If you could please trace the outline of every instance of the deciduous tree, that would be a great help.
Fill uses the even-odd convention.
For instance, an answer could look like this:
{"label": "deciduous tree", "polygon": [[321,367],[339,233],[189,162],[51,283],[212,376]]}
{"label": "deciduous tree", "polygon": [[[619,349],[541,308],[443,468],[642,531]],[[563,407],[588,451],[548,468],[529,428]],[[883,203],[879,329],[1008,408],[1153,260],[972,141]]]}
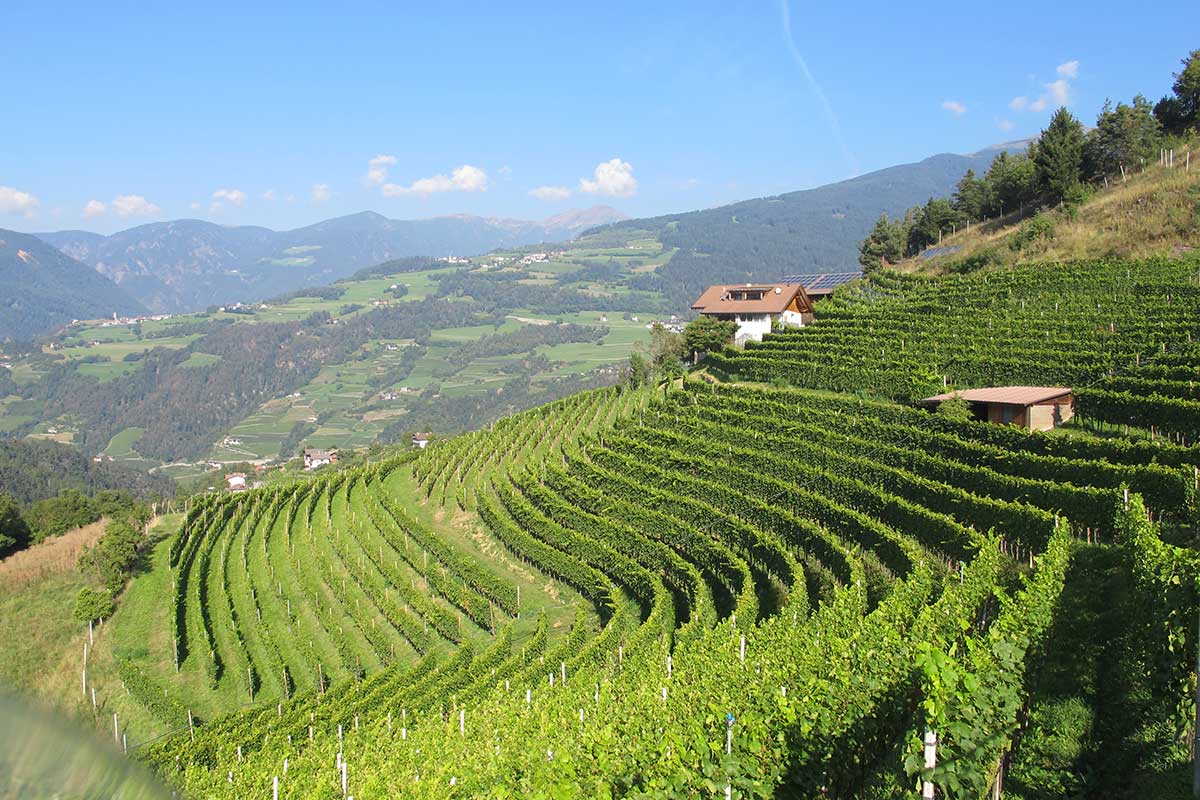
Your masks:
{"label": "deciduous tree", "polygon": [[711,316],[701,315],[686,325],[683,336],[688,350],[694,352],[704,352],[717,351],[731,343],[736,332],[737,327],[734,322],[720,319]]}
{"label": "deciduous tree", "polygon": [[30,530],[13,498],[8,493],[0,493],[0,559],[29,545],[31,537]]}
{"label": "deciduous tree", "polygon": [[1187,130],[1200,128],[1200,48],[1191,52],[1188,57],[1182,60],[1182,70],[1173,74],[1174,80],[1172,88],[1173,94],[1162,98],[1154,107],[1154,114],[1165,130],[1171,133],[1181,133]]}
{"label": "deciduous tree", "polygon": [[1097,119],[1096,127],[1088,135],[1084,150],[1086,171],[1089,176],[1098,177],[1119,174],[1122,168],[1130,169],[1152,158],[1161,138],[1161,125],[1154,115],[1150,103],[1144,96],[1138,95],[1133,99],[1132,104],[1118,103],[1114,108],[1110,102],[1106,102]]}

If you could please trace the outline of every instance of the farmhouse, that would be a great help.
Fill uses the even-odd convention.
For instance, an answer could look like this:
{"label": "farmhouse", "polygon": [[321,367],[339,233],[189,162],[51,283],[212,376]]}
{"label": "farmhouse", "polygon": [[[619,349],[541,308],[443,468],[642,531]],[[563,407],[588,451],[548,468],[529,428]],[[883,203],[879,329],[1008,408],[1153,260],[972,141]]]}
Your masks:
{"label": "farmhouse", "polygon": [[976,419],[997,424],[1012,424],[1030,431],[1043,431],[1055,428],[1074,417],[1072,388],[1051,387],[1011,386],[972,389],[940,394],[922,400],[918,403],[931,408],[956,396],[968,402]]}
{"label": "farmhouse", "polygon": [[749,340],[759,341],[777,325],[788,327],[801,327],[812,320],[812,302],[801,283],[774,284],[711,285],[690,307],[704,315],[735,322],[738,326],[735,336],[735,343],[740,345]]}
{"label": "farmhouse", "polygon": [[338,461],[338,453],[334,450],[327,450],[315,448],[305,448],[303,452],[304,468],[308,470],[315,469]]}
{"label": "farmhouse", "polygon": [[248,487],[245,473],[230,473],[225,476],[228,492],[236,492],[245,491]]}
{"label": "farmhouse", "polygon": [[418,449],[424,449],[429,443],[431,439],[431,433],[414,433],[411,440],[413,448]]}

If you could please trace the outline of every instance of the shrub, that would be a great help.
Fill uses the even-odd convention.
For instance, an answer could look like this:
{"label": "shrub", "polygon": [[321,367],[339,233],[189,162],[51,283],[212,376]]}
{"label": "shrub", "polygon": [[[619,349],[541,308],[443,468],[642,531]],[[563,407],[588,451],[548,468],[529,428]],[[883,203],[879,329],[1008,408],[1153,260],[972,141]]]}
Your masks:
{"label": "shrub", "polygon": [[94,589],[90,587],[82,587],[76,596],[73,613],[75,618],[81,622],[86,622],[109,617],[113,614],[114,606],[112,596],[108,591]]}
{"label": "shrub", "polygon": [[940,402],[937,408],[936,413],[941,416],[957,422],[964,422],[969,421],[972,417],[970,405],[966,400],[956,394],[954,397]]}
{"label": "shrub", "polygon": [[738,327],[733,321],[720,320],[715,317],[701,315],[686,325],[683,334],[688,349],[692,351],[707,352],[718,351],[732,341]]}
{"label": "shrub", "polygon": [[55,497],[40,500],[32,504],[24,516],[30,527],[34,544],[47,538],[60,535],[71,529],[92,523],[99,519],[100,513],[91,499],[76,489],[65,489]]}
{"label": "shrub", "polygon": [[1052,239],[1054,235],[1054,223],[1047,214],[1039,213],[1030,220],[1016,233],[1012,235],[1009,244],[1012,250],[1018,252],[1039,239]]}
{"label": "shrub", "polygon": [[1000,263],[1001,259],[999,252],[993,248],[985,248],[973,254],[955,260],[948,263],[948,271],[954,274],[968,274],[988,266]]}
{"label": "shrub", "polygon": [[1090,200],[1094,192],[1092,188],[1086,184],[1080,183],[1066,190],[1063,195],[1062,203],[1064,211],[1069,218],[1073,219],[1077,217],[1079,208],[1089,200]]}

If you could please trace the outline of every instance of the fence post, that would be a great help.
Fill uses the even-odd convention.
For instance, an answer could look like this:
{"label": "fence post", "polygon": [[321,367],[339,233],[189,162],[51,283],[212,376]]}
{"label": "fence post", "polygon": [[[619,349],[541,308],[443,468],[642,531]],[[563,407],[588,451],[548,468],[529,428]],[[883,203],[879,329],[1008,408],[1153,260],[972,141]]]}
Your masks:
{"label": "fence post", "polygon": [[[1197,703],[1193,728],[1193,797],[1200,799],[1200,685],[1197,685],[1196,698]],[[1200,678],[1200,652],[1198,650],[1196,667],[1197,675]],[[1200,623],[1198,623],[1198,633],[1200,633]]]}
{"label": "fence post", "polygon": [[[934,769],[936,765],[937,735],[933,729],[926,729],[924,737],[924,749],[925,769],[930,770]],[[922,784],[922,796],[923,800],[932,800],[935,796],[935,783],[931,780],[925,780]]]}

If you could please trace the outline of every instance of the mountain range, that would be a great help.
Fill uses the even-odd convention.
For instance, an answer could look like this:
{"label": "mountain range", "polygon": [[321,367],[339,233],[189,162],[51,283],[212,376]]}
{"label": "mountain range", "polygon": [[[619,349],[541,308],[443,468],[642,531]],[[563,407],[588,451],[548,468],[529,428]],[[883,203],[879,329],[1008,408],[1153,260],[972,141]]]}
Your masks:
{"label": "mountain range", "polygon": [[328,220],[295,230],[279,231],[253,226],[224,226],[192,219],[147,224],[106,236],[78,230],[36,234],[62,252],[94,268],[149,308],[158,312],[195,311],[215,304],[257,300],[305,286],[327,284],[382,261],[413,255],[448,256],[474,255],[497,248],[568,240],[586,228],[626,218],[618,211],[605,205],[569,211],[538,221],[458,215],[417,220],[393,220],[369,211]]}
{"label": "mountain range", "polygon": [[670,261],[653,276],[645,279],[643,287],[664,293],[675,305],[685,308],[707,285],[726,282],[777,280],[786,275],[859,269],[858,246],[883,212],[894,218],[933,197],[949,197],[968,168],[982,175],[999,152],[1023,152],[1029,141],[1017,141],[996,145],[968,155],[939,154],[914,163],[894,166],[821,187],[740,202],[711,209],[619,222],[587,231],[585,235],[621,240],[633,234],[656,237],[665,247],[678,249]]}
{"label": "mountain range", "polygon": [[9,338],[27,339],[77,319],[88,319],[111,315],[145,313],[145,307],[103,275],[61,252],[35,236],[0,229],[0,309],[0,339]]}
{"label": "mountain range", "polygon": [[[882,212],[895,216],[931,197],[949,196],[967,169],[982,173],[999,152],[1023,150],[1027,142],[1011,142],[966,155],[939,154],[914,163],[895,166],[817,188],[749,200],[709,209],[632,220],[607,205],[570,211],[539,221],[457,215],[417,220],[395,220],[367,211],[284,232],[253,226],[224,226],[195,219],[146,224],[107,236],[83,231],[62,231],[37,235],[67,255],[89,265],[144,307],[159,312],[194,311],[218,304],[260,300],[302,287],[329,284],[377,263],[408,256],[464,256],[540,242],[561,242],[585,235],[592,239],[650,236],[676,252],[664,267],[639,279],[639,288],[660,292],[681,309],[708,283],[772,279],[791,274],[857,269],[857,246]],[[32,316],[23,331],[45,330],[64,319],[65,311]],[[110,291],[97,296],[112,306],[111,284],[102,284]]]}

